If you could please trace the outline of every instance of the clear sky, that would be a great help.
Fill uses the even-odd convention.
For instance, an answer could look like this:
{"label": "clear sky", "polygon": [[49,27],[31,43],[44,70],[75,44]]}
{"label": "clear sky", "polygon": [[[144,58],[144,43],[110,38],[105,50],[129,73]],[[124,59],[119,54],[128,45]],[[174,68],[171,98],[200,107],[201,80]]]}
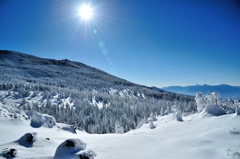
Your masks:
{"label": "clear sky", "polygon": [[[240,85],[240,0],[93,0],[89,1],[73,0],[0,0],[0,49],[14,50],[41,57],[57,59],[67,59],[81,62],[135,83],[150,86],[156,86],[160,87],[172,85],[179,85],[210,84],[215,85],[224,83],[234,85]],[[92,15],[90,19],[84,20],[79,14],[79,8],[84,3],[89,4],[92,8]]]}

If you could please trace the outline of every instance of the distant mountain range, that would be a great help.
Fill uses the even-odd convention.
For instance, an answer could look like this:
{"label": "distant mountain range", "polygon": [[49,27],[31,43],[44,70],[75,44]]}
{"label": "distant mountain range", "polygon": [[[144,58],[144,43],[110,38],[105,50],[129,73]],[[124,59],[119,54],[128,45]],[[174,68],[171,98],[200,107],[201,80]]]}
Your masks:
{"label": "distant mountain range", "polygon": [[222,98],[226,98],[230,97],[231,98],[235,98],[240,99],[240,86],[233,86],[225,84],[217,85],[209,85],[205,84],[203,85],[199,85],[187,86],[181,87],[183,86],[172,86],[160,88],[167,91],[183,94],[190,95],[191,95],[195,96],[196,92],[200,91],[201,92],[204,94],[211,92],[212,92],[216,91],[220,93],[220,97]]}

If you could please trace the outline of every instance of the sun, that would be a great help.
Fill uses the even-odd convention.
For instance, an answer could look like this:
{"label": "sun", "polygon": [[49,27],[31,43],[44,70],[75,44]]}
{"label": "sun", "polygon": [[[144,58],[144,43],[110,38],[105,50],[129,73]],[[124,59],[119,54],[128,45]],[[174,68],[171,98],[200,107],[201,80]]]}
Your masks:
{"label": "sun", "polygon": [[90,6],[86,5],[82,5],[79,10],[79,15],[85,20],[89,20],[92,16],[93,15],[92,8]]}

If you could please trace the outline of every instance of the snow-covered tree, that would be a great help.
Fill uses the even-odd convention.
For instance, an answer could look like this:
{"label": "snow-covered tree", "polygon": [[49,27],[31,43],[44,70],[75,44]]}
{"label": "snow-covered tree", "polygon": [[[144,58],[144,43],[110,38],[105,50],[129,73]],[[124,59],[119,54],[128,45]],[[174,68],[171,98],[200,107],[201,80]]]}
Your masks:
{"label": "snow-covered tree", "polygon": [[197,92],[195,98],[197,106],[198,113],[199,112],[200,112],[205,108],[207,103],[206,104],[205,98],[202,94],[201,92]]}
{"label": "snow-covered tree", "polygon": [[156,128],[156,127],[151,119],[150,121],[149,119],[149,123],[150,129],[152,129]]}
{"label": "snow-covered tree", "polygon": [[[66,123],[81,128],[90,133],[113,133],[118,132],[122,133],[138,127],[150,117],[154,122],[159,114],[164,115],[168,113],[172,113],[174,110],[172,106],[176,103],[178,105],[182,107],[182,113],[196,111],[196,107],[190,99],[177,95],[173,95],[170,93],[159,92],[149,89],[140,89],[136,86],[114,86],[114,91],[105,87],[91,87],[91,89],[79,88],[70,89],[66,87],[62,87],[52,84],[50,80],[46,83],[32,80],[28,80],[29,83],[26,86],[26,81],[14,81],[18,84],[8,84],[10,83],[0,84],[2,87],[6,87],[6,92],[9,92],[9,96],[13,96],[17,98],[25,99],[28,105],[23,105],[23,109],[28,110],[35,110],[41,113],[45,113],[55,117],[57,122]],[[33,96],[37,101],[32,100]],[[68,102],[65,101],[69,98]]]}
{"label": "snow-covered tree", "polygon": [[218,105],[219,93],[217,92],[211,92],[213,93],[209,93],[206,95],[207,101],[207,105],[211,105],[209,104],[214,105]]}
{"label": "snow-covered tree", "polygon": [[177,106],[177,108],[175,114],[174,114],[177,121],[183,121],[182,116],[182,107],[181,106]]}
{"label": "snow-covered tree", "polygon": [[116,122],[115,123],[115,133],[119,133],[120,134],[124,133],[124,129],[120,124],[118,121]]}

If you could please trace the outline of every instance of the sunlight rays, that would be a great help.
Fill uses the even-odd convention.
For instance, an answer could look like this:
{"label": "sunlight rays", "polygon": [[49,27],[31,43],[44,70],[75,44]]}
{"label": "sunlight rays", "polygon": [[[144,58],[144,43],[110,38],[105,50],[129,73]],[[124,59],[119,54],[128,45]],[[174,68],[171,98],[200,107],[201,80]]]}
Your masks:
{"label": "sunlight rays", "polygon": [[[117,38],[119,37],[115,37],[115,31],[112,27],[119,24],[122,20],[116,16],[116,6],[112,0],[104,0],[100,2],[89,1],[83,0],[82,2],[76,1],[58,1],[58,3],[55,3],[52,9],[53,13],[49,19],[49,24],[41,27],[42,29],[50,27],[55,28],[57,33],[58,28],[64,28],[66,32],[62,32],[59,34],[61,37],[57,39],[59,46],[65,45],[63,52],[67,52],[73,47],[79,48],[85,54],[92,53],[96,55],[101,53],[110,66],[114,63],[110,60],[111,49],[106,47],[104,48],[99,47],[99,43],[103,42],[109,46],[114,45],[111,42],[113,37]],[[95,51],[91,50],[95,49]]]}

